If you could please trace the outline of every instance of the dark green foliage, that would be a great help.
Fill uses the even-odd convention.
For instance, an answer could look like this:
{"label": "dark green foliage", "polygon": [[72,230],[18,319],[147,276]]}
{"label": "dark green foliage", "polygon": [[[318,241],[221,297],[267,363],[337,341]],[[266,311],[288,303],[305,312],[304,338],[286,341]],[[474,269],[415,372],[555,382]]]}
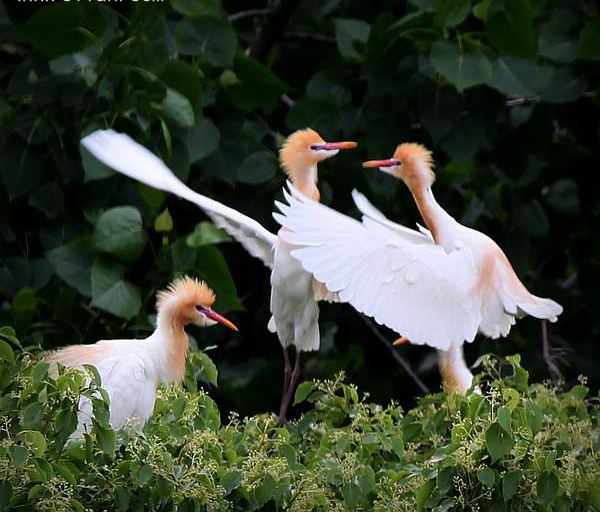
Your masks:
{"label": "dark green foliage", "polygon": [[[253,413],[273,409],[278,402],[281,362],[276,338],[267,332],[269,288],[267,270],[234,243],[226,243],[194,206],[143,186],[102,166],[79,146],[80,138],[94,129],[111,127],[128,133],[160,155],[193,188],[247,214],[275,231],[271,205],[285,179],[276,162],[278,145],[290,131],[310,125],[328,139],[358,140],[360,146],[320,165],[322,201],[355,216],[349,194],[354,187],[364,192],[391,219],[411,226],[420,218],[405,187],[391,178],[359,168],[362,159],[390,156],[399,141],[420,141],[435,151],[438,201],[459,220],[489,234],[503,247],[527,287],[537,295],[554,297],[566,310],[551,331],[552,343],[566,351],[561,369],[570,383],[581,373],[590,375],[590,387],[597,390],[600,371],[597,352],[600,277],[598,109],[598,12],[594,2],[562,0],[431,0],[348,2],[301,1],[267,56],[261,63],[245,52],[275,17],[238,14],[249,8],[279,8],[280,2],[174,0],[160,2],[0,2],[0,320],[15,327],[22,339],[41,343],[45,348],[112,337],[144,336],[152,327],[154,293],[180,272],[204,277],[218,294],[216,307],[233,315],[242,332],[190,329],[195,347],[220,343],[212,354],[223,378],[215,398],[225,410]],[[322,306],[323,350],[304,359],[308,377],[329,378],[340,369],[381,403],[395,397],[410,406],[419,391],[348,306]],[[483,339],[466,348],[469,362],[483,352],[519,353],[537,381],[549,376],[541,355],[539,322],[524,318],[501,343]],[[431,349],[410,346],[399,349],[433,390],[440,384]],[[351,501],[355,488],[345,490]]]}
{"label": "dark green foliage", "polygon": [[213,383],[217,371],[203,352],[193,352],[185,380],[193,389],[160,389],[153,417],[140,434],[127,426],[117,433],[108,426],[106,402],[94,397],[95,420],[93,432],[80,441],[64,442],[76,426],[76,403],[79,392],[92,397],[99,384],[92,371],[90,383],[80,371],[64,371],[55,379],[48,373],[49,365],[21,349],[10,328],[0,329],[0,409],[2,420],[0,431],[0,502],[5,510],[19,510],[24,504],[36,502],[40,510],[284,510],[300,511],[337,510],[413,511],[418,510],[600,510],[600,439],[598,399],[590,397],[584,384],[562,390],[549,385],[531,384],[516,355],[501,361],[484,355],[479,385],[483,391],[464,396],[428,395],[406,414],[396,402],[384,407],[371,402],[339,374],[333,380],[306,382],[299,387],[295,401],[306,404],[305,414],[285,428],[277,428],[275,414],[263,414],[242,419],[235,413],[224,423],[216,403],[204,391],[196,391],[196,379]]}

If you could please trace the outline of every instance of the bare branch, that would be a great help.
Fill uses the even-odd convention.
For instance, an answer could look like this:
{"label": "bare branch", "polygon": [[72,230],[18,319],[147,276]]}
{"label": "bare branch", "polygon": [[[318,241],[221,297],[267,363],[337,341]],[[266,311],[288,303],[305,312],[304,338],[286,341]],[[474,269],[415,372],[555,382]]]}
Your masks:
{"label": "bare branch", "polygon": [[234,22],[238,20],[247,18],[252,17],[259,17],[264,16],[266,17],[271,16],[275,13],[275,9],[270,9],[251,9],[240,11],[229,16],[229,21]]}
{"label": "bare branch", "polygon": [[375,336],[389,351],[395,360],[414,381],[422,392],[426,394],[430,392],[430,390],[416,374],[412,369],[406,358],[402,357],[389,341],[383,336],[371,320],[361,313],[357,313],[358,315],[369,328]]}
{"label": "bare branch", "polygon": [[281,40],[287,22],[302,0],[281,0],[279,5],[269,17],[265,25],[261,31],[258,37],[251,46],[248,54],[259,61],[264,61],[274,44]]}
{"label": "bare branch", "polygon": [[311,42],[320,44],[335,45],[336,41],[335,37],[328,36],[320,34],[312,33],[298,32],[288,31],[283,34],[283,39],[286,41],[290,41]]}

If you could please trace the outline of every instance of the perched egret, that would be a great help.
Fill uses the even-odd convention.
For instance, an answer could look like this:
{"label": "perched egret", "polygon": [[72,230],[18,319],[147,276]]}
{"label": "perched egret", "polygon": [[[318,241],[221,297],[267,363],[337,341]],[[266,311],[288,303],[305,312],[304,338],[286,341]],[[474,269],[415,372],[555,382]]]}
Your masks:
{"label": "perched egret", "polygon": [[[216,299],[213,291],[203,282],[184,276],[173,281],[168,288],[157,293],[157,323],[155,331],[146,339],[126,339],[104,340],[88,345],[72,345],[53,351],[46,356],[46,361],[80,369],[86,364],[95,366],[101,378],[101,384],[110,397],[110,422],[113,428],[120,429],[129,417],[144,425],[152,414],[156,396],[156,389],[161,384],[180,383],[184,375],[186,357],[189,349],[189,341],[184,328],[188,323],[204,327],[220,323],[237,331],[237,326],[210,308]],[[91,401],[83,396],[80,401],[78,427],[72,437],[79,437],[91,428],[93,414]]]}
{"label": "perched egret", "polygon": [[[196,204],[219,226],[240,242],[251,255],[260,259],[271,269],[271,318],[267,326],[271,332],[276,332],[283,350],[284,362],[284,381],[279,416],[280,423],[284,422],[289,404],[299,376],[301,352],[318,350],[320,342],[318,323],[319,308],[317,304],[319,300],[336,300],[334,294],[329,293],[321,283],[315,281],[312,275],[303,270],[300,264],[289,255],[290,247],[281,237],[284,227],[277,235],[270,232],[254,220],[218,202],[192,191],[178,179],[158,157],[126,135],[110,130],[100,130],[83,138],[82,143],[95,157],[116,170],[155,188],[171,192]],[[356,148],[356,142],[325,142],[317,132],[311,129],[304,129],[290,134],[280,151],[280,163],[294,185],[304,194],[314,200],[320,199],[317,184],[317,163],[337,154],[340,149]],[[296,358],[292,369],[288,350],[291,345],[295,346]]]}
{"label": "perched egret", "polygon": [[398,146],[392,158],[365,162],[364,167],[375,168],[402,180],[410,190],[428,230],[419,226],[419,231],[391,222],[360,193],[353,191],[353,198],[362,215],[362,223],[313,201],[291,188],[292,194],[285,194],[289,205],[276,204],[283,215],[275,214],[276,219],[288,229],[282,235],[285,241],[296,247],[290,254],[330,290],[339,295],[340,300],[352,304],[355,308],[406,337],[413,343],[433,346],[439,350],[439,364],[445,389],[449,392],[465,392],[471,385],[473,376],[465,363],[462,349],[463,343],[473,341],[478,331],[492,338],[507,335],[517,316],[527,314],[554,322],[563,309],[554,301],[532,295],[519,280],[504,253],[491,238],[456,221],[436,202],[431,188],[435,179],[430,151],[418,144],[405,143]]}

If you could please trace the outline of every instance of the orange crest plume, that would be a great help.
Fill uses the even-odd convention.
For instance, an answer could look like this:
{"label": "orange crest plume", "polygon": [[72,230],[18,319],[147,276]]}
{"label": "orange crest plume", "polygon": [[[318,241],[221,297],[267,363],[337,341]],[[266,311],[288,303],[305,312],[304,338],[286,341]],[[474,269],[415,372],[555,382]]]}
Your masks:
{"label": "orange crest plume", "polygon": [[325,143],[321,136],[314,130],[310,128],[306,128],[292,133],[286,140],[281,148],[279,153],[281,166],[291,178],[295,177],[291,175],[298,169],[305,170],[316,163],[316,160],[309,149],[312,144]]}
{"label": "orange crest plume", "polygon": [[434,164],[432,157],[432,152],[422,145],[417,143],[403,143],[397,147],[394,153],[394,158],[404,163],[416,160],[418,160],[425,164],[426,168],[431,179],[432,184],[435,179],[435,175],[432,169]]}
{"label": "orange crest plume", "polygon": [[198,304],[207,307],[211,307],[215,300],[215,295],[211,288],[208,287],[205,282],[188,276],[181,276],[170,283],[165,290],[162,290],[157,293],[157,309],[163,308],[168,304],[175,300],[179,303],[189,303]]}

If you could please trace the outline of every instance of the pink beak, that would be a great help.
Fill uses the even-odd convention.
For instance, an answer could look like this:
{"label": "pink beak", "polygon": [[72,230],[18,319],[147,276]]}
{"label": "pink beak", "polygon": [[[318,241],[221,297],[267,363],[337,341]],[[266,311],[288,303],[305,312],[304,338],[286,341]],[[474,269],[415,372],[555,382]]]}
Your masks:
{"label": "pink beak", "polygon": [[352,149],[357,147],[358,143],[351,141],[344,141],[340,142],[327,142],[320,144],[315,144],[311,146],[312,149],[317,150],[329,150]]}
{"label": "pink beak", "polygon": [[364,168],[372,168],[389,167],[398,165],[399,161],[393,158],[388,159],[378,160],[372,160],[361,163]]}
{"label": "pink beak", "polygon": [[203,308],[202,313],[208,318],[222,324],[231,329],[237,332],[238,328],[230,321],[218,313],[213,310],[209,308]]}

